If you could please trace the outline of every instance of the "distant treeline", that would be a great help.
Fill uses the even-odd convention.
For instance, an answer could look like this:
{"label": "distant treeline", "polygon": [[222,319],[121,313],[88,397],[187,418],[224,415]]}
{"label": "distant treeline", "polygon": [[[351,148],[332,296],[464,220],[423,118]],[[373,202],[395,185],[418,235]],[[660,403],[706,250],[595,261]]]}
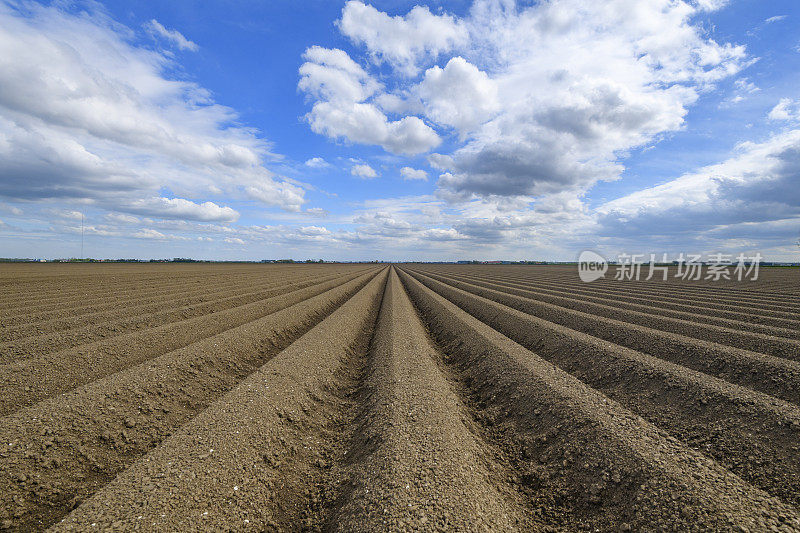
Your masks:
{"label": "distant treeline", "polygon": [[[304,260],[284,259],[238,260],[204,260],[188,258],[156,259],[133,259],[129,258],[107,259],[86,258],[44,259],[20,258],[0,258],[0,263],[152,263],[193,263],[238,264],[270,264],[349,263],[358,264],[369,263],[374,264],[383,263],[387,264],[396,263],[445,264],[476,265],[578,265],[575,261],[513,261],[491,260],[487,261],[471,260],[447,261],[382,261],[376,260],[366,261],[328,261],[321,259],[308,259]],[[759,263],[761,267],[799,267],[800,263],[763,261]],[[668,263],[656,263],[657,266],[674,266],[678,263],[673,261]],[[614,261],[609,261],[610,266],[618,264]]]}
{"label": "distant treeline", "polygon": [[[308,259],[304,260],[284,259],[240,260],[206,260],[176,257],[171,259],[166,258],[162,259],[143,259],[121,258],[112,259],[108,258],[103,259],[91,258],[72,258],[50,259],[14,258],[0,258],[0,263],[39,263],[43,262],[52,263],[250,263],[254,264],[265,263],[289,263],[293,264],[312,263],[325,263],[326,261],[322,259]],[[376,263],[379,261],[362,261],[365,263],[369,262]]]}

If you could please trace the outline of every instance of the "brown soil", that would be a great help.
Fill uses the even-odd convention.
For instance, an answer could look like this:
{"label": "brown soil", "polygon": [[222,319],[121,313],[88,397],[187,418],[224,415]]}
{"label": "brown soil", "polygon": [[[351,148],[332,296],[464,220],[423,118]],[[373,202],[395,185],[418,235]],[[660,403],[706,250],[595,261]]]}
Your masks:
{"label": "brown soil", "polygon": [[763,269],[759,282],[614,281],[579,282],[575,267],[439,265],[0,265],[0,530],[179,531],[800,531],[800,280],[796,269]]}

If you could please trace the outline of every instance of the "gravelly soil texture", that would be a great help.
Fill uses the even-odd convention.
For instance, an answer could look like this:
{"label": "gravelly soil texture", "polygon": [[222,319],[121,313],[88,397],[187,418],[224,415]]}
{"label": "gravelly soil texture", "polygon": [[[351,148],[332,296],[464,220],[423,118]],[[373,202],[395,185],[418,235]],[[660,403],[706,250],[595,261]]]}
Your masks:
{"label": "gravelly soil texture", "polygon": [[800,531],[800,273],[795,269],[763,269],[757,282],[578,280],[576,267],[479,265],[185,265],[0,265],[0,531],[112,531]]}

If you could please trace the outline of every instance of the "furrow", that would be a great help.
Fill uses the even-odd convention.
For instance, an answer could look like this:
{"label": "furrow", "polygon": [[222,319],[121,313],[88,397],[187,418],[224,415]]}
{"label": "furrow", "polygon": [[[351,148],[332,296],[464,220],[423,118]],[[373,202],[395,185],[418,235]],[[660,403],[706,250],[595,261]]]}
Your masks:
{"label": "furrow", "polygon": [[325,475],[330,448],[339,437],[335,429],[346,403],[341,391],[353,385],[346,377],[347,369],[365,357],[387,276],[385,270],[323,321],[164,441],[160,446],[138,461],[53,527],[51,531],[83,531],[95,526],[100,529],[175,531],[185,529],[187,524],[202,530],[298,530],[307,525],[318,502],[314,501],[319,482]]}
{"label": "furrow", "polygon": [[2,328],[2,337],[8,341],[16,340],[74,329],[88,324],[135,316],[161,310],[208,302],[217,298],[242,295],[290,281],[294,282],[310,278],[289,278],[287,279],[273,280],[267,283],[250,287],[241,287],[236,290],[225,289],[217,290],[216,285],[211,292],[208,287],[197,287],[190,291],[180,290],[174,294],[166,292],[155,298],[145,298],[138,300],[132,300],[122,305],[115,304],[96,308],[89,306],[83,311],[75,313],[70,312],[61,314],[54,312],[45,317],[29,315],[30,321],[23,316]]}
{"label": "furrow", "polygon": [[[778,292],[769,292],[763,285],[763,278],[770,275],[769,271],[763,271],[759,281],[738,281],[682,280],[674,278],[675,270],[671,269],[669,278],[664,280],[656,274],[652,281],[646,280],[647,269],[645,267],[638,281],[613,279],[609,274],[590,285],[593,290],[598,289],[612,290],[621,293],[637,294],[642,293],[657,295],[664,297],[678,297],[683,300],[713,303],[730,298],[738,303],[750,296],[750,304],[754,306],[761,305],[768,309],[776,305],[787,304],[791,306],[796,303],[784,288]],[[540,272],[515,272],[491,271],[494,276],[522,282],[542,282],[587,287],[583,283],[578,281],[576,265],[567,267],[555,267],[556,271],[547,270]],[[459,269],[444,268],[439,271],[454,271]],[[746,286],[752,287],[752,290],[742,288]],[[765,301],[758,300],[767,297]]]}
{"label": "furrow", "polygon": [[[59,288],[48,289],[39,294],[26,294],[14,299],[10,298],[3,301],[2,316],[29,312],[27,310],[69,308],[108,300],[116,301],[134,298],[139,295],[143,297],[161,294],[165,290],[177,290],[195,287],[203,284],[219,282],[232,284],[231,277],[238,282],[248,283],[253,279],[258,279],[257,275],[244,277],[231,275],[219,280],[216,275],[207,278],[201,277],[197,279],[170,278],[164,279],[136,281],[118,281],[97,287],[96,281],[91,278],[86,284],[86,288],[72,288],[66,291]],[[76,283],[69,286],[74,287]]]}
{"label": "furrow", "polygon": [[796,460],[800,438],[800,407],[645,354],[606,342],[504,306],[450,291],[442,295],[484,323],[610,397],[699,451],[708,455],[752,484],[794,505],[800,504],[800,465]]}
{"label": "furrow", "polygon": [[[678,282],[674,281],[664,281],[660,279],[652,281],[641,279],[637,281],[625,281],[605,279],[598,280],[592,283],[592,287],[603,288],[620,293],[626,293],[668,297],[680,297],[681,301],[704,302],[709,305],[729,304],[735,306],[747,305],[748,309],[757,309],[771,312],[780,306],[785,306],[784,311],[796,317],[800,311],[795,297],[786,294],[774,295],[775,299],[765,298],[765,292],[761,290],[750,291],[739,289],[732,290],[720,282],[709,282],[710,285],[702,286],[693,281]],[[579,285],[575,275],[577,267],[573,266],[571,275],[557,277],[545,276],[540,278],[536,276],[532,277],[518,276],[515,279],[528,282],[541,280],[569,285]],[[742,282],[738,286],[754,282]]]}
{"label": "furrow", "polygon": [[548,285],[540,282],[534,283],[507,282],[496,278],[483,276],[469,276],[452,273],[445,273],[449,277],[479,285],[490,284],[497,289],[506,291],[510,289],[554,296],[567,296],[587,301],[676,318],[689,318],[729,328],[739,328],[765,334],[793,338],[800,338],[800,320],[794,320],[722,310],[718,308],[684,304],[670,304],[653,298],[635,297],[626,297],[613,291],[603,293],[584,291],[579,287],[566,287],[558,284]]}
{"label": "furrow", "polygon": [[355,279],[280,311],[102,379],[58,397],[47,400],[0,419],[0,440],[4,445],[0,453],[0,492],[3,504],[0,515],[15,530],[41,529],[57,521],[82,501],[87,498],[235,385],[330,314],[367,284],[374,273]]}
{"label": "furrow", "polygon": [[[700,281],[680,281],[656,279],[648,282],[645,275],[637,281],[626,280],[600,279],[588,284],[581,282],[577,279],[577,266],[571,266],[568,273],[562,269],[563,274],[539,273],[532,275],[492,273],[496,277],[520,283],[547,283],[556,284],[561,287],[579,287],[586,290],[607,291],[622,295],[661,298],[669,301],[688,302],[699,305],[730,307],[737,310],[746,304],[748,311],[754,310],[768,312],[773,312],[777,306],[789,304],[789,309],[785,310],[786,316],[798,317],[798,311],[791,296],[782,293],[780,300],[755,301],[747,296],[764,294],[763,289],[752,292],[726,289],[722,282],[708,282],[708,285],[700,285]],[[739,286],[750,283],[755,286],[756,282],[727,282],[735,283]],[[458,269],[431,269],[440,272],[450,272]]]}
{"label": "furrow", "polygon": [[563,508],[563,523],[570,531],[590,527],[605,531],[622,530],[649,531],[728,530],[740,526],[752,531],[793,531],[800,527],[800,515],[790,506],[747,483],[712,460],[692,450],[593,389],[473,317],[405,274],[402,280],[451,365],[469,387],[478,416],[518,458],[519,465],[528,469],[526,482],[541,500]]}
{"label": "furrow", "polygon": [[351,277],[331,281],[239,307],[153,328],[140,332],[135,332],[71,349],[45,355],[39,358],[22,360],[0,366],[0,388],[5,392],[0,398],[0,416],[79,386],[202,339],[262,317],[342,284]]}
{"label": "furrow", "polygon": [[[16,359],[36,357],[52,352],[94,342],[101,339],[114,337],[136,330],[151,328],[237,307],[334,279],[341,276],[328,276],[301,280],[285,280],[281,282],[268,284],[260,290],[231,296],[225,293],[210,293],[207,297],[198,296],[199,303],[183,305],[186,300],[173,301],[166,305],[162,303],[143,307],[135,306],[122,312],[118,311],[93,316],[74,321],[81,324],[68,329],[58,330],[50,333],[25,337],[12,342],[0,343],[0,362],[9,362]],[[64,325],[63,320],[55,326]],[[121,318],[131,314],[130,318]]]}
{"label": "furrow", "polygon": [[[296,274],[275,275],[272,279],[259,279],[262,283],[255,282],[251,280],[246,283],[235,280],[217,284],[211,280],[200,280],[189,286],[184,287],[171,284],[159,289],[152,289],[148,286],[134,290],[129,294],[115,293],[106,298],[94,300],[81,299],[76,301],[70,306],[59,304],[45,304],[33,307],[27,310],[22,310],[12,316],[6,313],[0,320],[0,325],[4,327],[27,326],[61,318],[78,318],[104,311],[113,311],[135,305],[156,304],[160,302],[168,302],[194,295],[201,295],[206,296],[212,292],[222,292],[227,289],[234,293],[245,290],[252,285],[258,286],[264,283],[285,280],[298,280],[310,277]],[[214,287],[214,291],[209,291],[210,287]]]}
{"label": "furrow", "polygon": [[[170,282],[154,287],[148,284],[143,284],[136,288],[129,291],[116,291],[111,287],[105,295],[99,297],[77,296],[66,303],[60,302],[53,294],[59,294],[55,290],[50,298],[46,298],[42,303],[18,306],[14,308],[0,311],[0,325],[7,327],[18,325],[23,325],[50,320],[54,318],[86,315],[94,312],[112,309],[131,303],[158,301],[177,295],[190,294],[207,289],[215,282],[211,280],[199,280],[186,284]],[[223,282],[221,288],[239,286],[239,282]]]}
{"label": "furrow", "polygon": [[532,518],[533,512],[525,508],[522,497],[507,484],[508,472],[496,465],[482,442],[470,432],[464,409],[435,362],[438,357],[395,273],[391,273],[384,297],[370,353],[366,383],[361,395],[362,410],[351,430],[352,435],[347,460],[331,475],[339,484],[323,529],[350,532],[435,530],[464,531],[523,531],[542,530]]}
{"label": "furrow", "polygon": [[63,280],[61,284],[55,285],[42,282],[26,284],[18,283],[16,290],[6,292],[0,296],[3,300],[3,309],[10,309],[18,305],[28,305],[50,300],[55,295],[62,300],[70,300],[82,296],[107,296],[116,291],[127,291],[133,289],[142,284],[167,286],[173,283],[193,284],[200,280],[203,276],[181,276],[178,280],[161,277],[153,277],[141,278],[125,277],[106,279],[90,276]]}
{"label": "furrow", "polygon": [[[65,315],[80,312],[97,307],[104,308],[114,304],[119,305],[123,303],[156,298],[168,294],[179,294],[199,288],[220,287],[237,288],[267,281],[264,274],[252,273],[247,275],[209,276],[186,282],[179,276],[163,276],[168,279],[142,281],[127,288],[118,287],[119,283],[112,284],[100,293],[95,294],[90,290],[79,290],[72,296],[62,298],[60,290],[49,291],[39,302],[24,301],[24,305],[18,305],[12,309],[0,310],[0,325],[12,321],[17,322],[24,317],[59,312]],[[269,272],[276,278],[301,278],[314,275],[314,270],[281,269]]]}
{"label": "furrow", "polygon": [[[207,271],[190,274],[175,264],[167,265],[160,271],[150,271],[149,275],[137,276],[123,273],[115,275],[103,275],[103,269],[112,268],[116,265],[98,265],[82,274],[68,277],[57,284],[46,284],[42,282],[20,283],[16,294],[7,293],[2,301],[5,305],[32,302],[48,303],[55,295],[66,302],[84,298],[99,298],[134,292],[144,287],[146,289],[165,288],[176,285],[183,285],[190,287],[199,283],[226,283],[234,281],[245,284],[262,279],[265,271],[280,275],[311,275],[320,267],[316,265],[291,265],[279,266],[249,265],[248,269],[239,271],[218,266],[214,267],[209,266]],[[152,266],[142,268],[158,268]]]}
{"label": "furrow", "polygon": [[573,310],[597,316],[668,332],[775,356],[791,359],[800,358],[800,340],[780,337],[709,324],[701,323],[691,317],[677,318],[662,316],[644,312],[621,308],[603,303],[595,303],[583,298],[550,295],[545,293],[500,287],[488,282],[463,282],[450,276],[432,275],[438,279],[450,280],[463,288],[481,288],[498,293],[504,293],[533,302],[542,302],[566,310]]}
{"label": "furrow", "polygon": [[[506,276],[488,276],[484,273],[479,276],[490,281],[496,279],[533,289],[548,287],[556,289],[596,295],[600,298],[615,300],[622,298],[633,299],[647,303],[669,306],[678,306],[678,309],[687,309],[708,312],[717,312],[732,313],[747,320],[765,320],[768,325],[771,319],[787,321],[791,324],[800,321],[800,312],[781,311],[772,306],[759,306],[737,300],[724,300],[721,293],[719,298],[705,297],[700,300],[685,296],[671,289],[672,285],[667,282],[661,282],[661,288],[647,286],[641,281],[616,282],[612,285],[582,282],[577,280],[577,271],[574,276],[561,280],[545,277],[526,278],[522,277],[510,278]],[[425,269],[427,271],[443,274],[454,272],[446,269]]]}
{"label": "furrow", "polygon": [[446,283],[415,273],[427,285],[436,284],[438,293],[445,290],[461,292],[510,307],[528,314],[607,341],[678,364],[763,393],[800,405],[800,362],[748,351],[684,336],[558,307],[554,305],[521,298],[497,291],[477,287],[466,291],[458,287],[458,282]]}

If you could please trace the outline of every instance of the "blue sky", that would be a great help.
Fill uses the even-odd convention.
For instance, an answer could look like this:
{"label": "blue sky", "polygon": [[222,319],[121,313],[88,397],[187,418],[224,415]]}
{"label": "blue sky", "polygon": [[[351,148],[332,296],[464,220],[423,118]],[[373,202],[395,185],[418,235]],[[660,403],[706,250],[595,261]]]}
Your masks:
{"label": "blue sky", "polygon": [[606,253],[759,252],[774,260],[797,260],[800,217],[800,5],[793,1],[717,0],[640,0],[517,2],[498,0],[439,2],[224,1],[225,2],[0,2],[0,256],[78,257],[83,219],[84,255],[93,257],[318,258],[349,260],[574,259],[586,247]]}

